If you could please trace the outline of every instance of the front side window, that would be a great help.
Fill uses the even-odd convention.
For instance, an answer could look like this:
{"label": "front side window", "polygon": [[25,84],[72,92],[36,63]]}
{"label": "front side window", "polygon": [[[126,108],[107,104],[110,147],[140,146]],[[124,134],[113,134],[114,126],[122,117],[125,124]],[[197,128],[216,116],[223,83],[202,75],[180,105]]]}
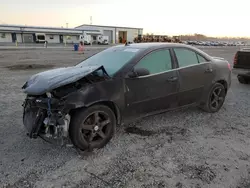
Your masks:
{"label": "front side window", "polygon": [[188,49],[182,48],[175,48],[174,51],[176,55],[179,66],[179,67],[183,67],[193,65],[195,65],[199,63],[196,53]]}
{"label": "front side window", "polygon": [[154,74],[170,70],[172,69],[172,64],[170,52],[169,50],[161,50],[159,51],[155,51],[147,55],[142,59],[139,62],[135,67],[136,68],[145,68],[149,70],[150,74]]}
{"label": "front side window", "polygon": [[140,49],[133,48],[129,47],[112,47],[114,48],[109,48],[98,53],[90,57],[83,61],[79,64],[76,66],[103,66],[109,75],[112,76],[118,71],[134,57],[140,50]]}

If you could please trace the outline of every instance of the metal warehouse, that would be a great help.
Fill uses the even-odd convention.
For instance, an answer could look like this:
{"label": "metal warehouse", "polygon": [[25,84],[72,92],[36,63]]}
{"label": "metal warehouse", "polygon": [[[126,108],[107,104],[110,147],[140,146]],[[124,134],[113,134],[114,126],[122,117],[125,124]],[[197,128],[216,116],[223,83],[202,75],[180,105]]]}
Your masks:
{"label": "metal warehouse", "polygon": [[[76,29],[87,30],[96,30],[101,32],[104,36],[108,36],[109,40],[109,43],[118,43],[133,42],[134,40],[134,38],[138,37],[138,36],[143,34],[143,29],[141,28],[122,27],[113,26],[109,26],[91,25],[83,24],[83,25],[76,27]],[[96,40],[94,35],[93,34],[89,34],[91,35],[93,40]]]}
{"label": "metal warehouse", "polygon": [[78,43],[81,38],[79,36],[83,36],[84,38],[89,36],[91,43],[99,42],[99,37],[103,35],[107,39],[109,44],[131,42],[133,42],[135,38],[142,34],[143,30],[142,28],[135,28],[123,27],[109,26],[87,25],[82,25],[75,28],[67,28],[45,27],[32,26],[12,25],[0,25],[0,43],[11,43],[15,42],[22,43],[33,43],[37,42],[37,43],[46,41],[50,44],[51,43]]}
{"label": "metal warehouse", "polygon": [[82,33],[82,31],[81,30],[65,28],[58,28],[44,27],[26,26],[6,25],[0,25],[0,42],[8,43],[10,42],[29,43],[38,42],[42,42],[46,40],[49,43],[74,43],[79,41],[79,37]]}

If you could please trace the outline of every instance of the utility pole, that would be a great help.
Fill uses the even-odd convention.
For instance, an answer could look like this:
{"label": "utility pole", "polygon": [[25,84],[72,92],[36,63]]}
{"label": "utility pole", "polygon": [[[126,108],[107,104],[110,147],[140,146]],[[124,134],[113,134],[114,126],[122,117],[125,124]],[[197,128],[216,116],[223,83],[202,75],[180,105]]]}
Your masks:
{"label": "utility pole", "polygon": [[92,16],[90,16],[90,25],[92,25]]}

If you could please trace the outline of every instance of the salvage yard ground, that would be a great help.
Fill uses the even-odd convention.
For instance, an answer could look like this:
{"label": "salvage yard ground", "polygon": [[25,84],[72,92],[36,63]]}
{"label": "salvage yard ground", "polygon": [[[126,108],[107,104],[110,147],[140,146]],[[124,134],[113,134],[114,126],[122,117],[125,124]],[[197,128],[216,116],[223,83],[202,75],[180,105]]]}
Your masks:
{"label": "salvage yard ground", "polygon": [[[155,188],[161,188],[165,187],[174,188],[250,188],[250,85],[239,84],[234,74],[232,78],[232,85],[222,109],[217,114],[210,114],[203,112],[196,108],[190,108],[161,114],[143,119],[132,124],[118,127],[116,135],[105,148],[89,153],[80,153],[71,147],[60,147],[49,144],[40,139],[32,140],[28,138],[22,124],[22,102],[25,97],[21,90],[22,85],[30,75],[50,68],[74,65],[83,59],[103,49],[103,48],[86,48],[85,54],[80,54],[68,48],[50,49],[16,50],[18,49],[6,50],[0,49],[0,107],[0,187],[85,187],[83,188],[98,187]],[[201,48],[210,55],[222,57],[232,62],[237,47],[219,47],[214,48]]]}

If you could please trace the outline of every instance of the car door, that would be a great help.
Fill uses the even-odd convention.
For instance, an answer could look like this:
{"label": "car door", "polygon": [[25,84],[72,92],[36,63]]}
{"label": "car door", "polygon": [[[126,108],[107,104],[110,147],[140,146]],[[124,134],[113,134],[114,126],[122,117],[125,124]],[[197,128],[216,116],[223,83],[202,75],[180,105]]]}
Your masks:
{"label": "car door", "polygon": [[207,85],[211,83],[213,76],[213,71],[211,63],[207,60],[200,54],[190,49],[186,48],[175,48],[173,49],[178,65],[178,73],[180,81],[180,91],[178,95],[178,102],[179,106],[182,106],[194,103],[200,100],[203,94],[203,92]]}
{"label": "car door", "polygon": [[150,114],[155,111],[171,108],[176,106],[175,103],[179,85],[177,71],[172,69],[173,65],[171,54],[169,49],[160,49],[162,50],[157,50],[150,53],[145,56],[136,64],[134,68],[145,68],[149,70],[150,74],[146,76],[144,76],[133,78],[126,78],[125,81],[126,92],[125,93],[125,99],[127,107],[124,116],[128,116],[130,117]]}

